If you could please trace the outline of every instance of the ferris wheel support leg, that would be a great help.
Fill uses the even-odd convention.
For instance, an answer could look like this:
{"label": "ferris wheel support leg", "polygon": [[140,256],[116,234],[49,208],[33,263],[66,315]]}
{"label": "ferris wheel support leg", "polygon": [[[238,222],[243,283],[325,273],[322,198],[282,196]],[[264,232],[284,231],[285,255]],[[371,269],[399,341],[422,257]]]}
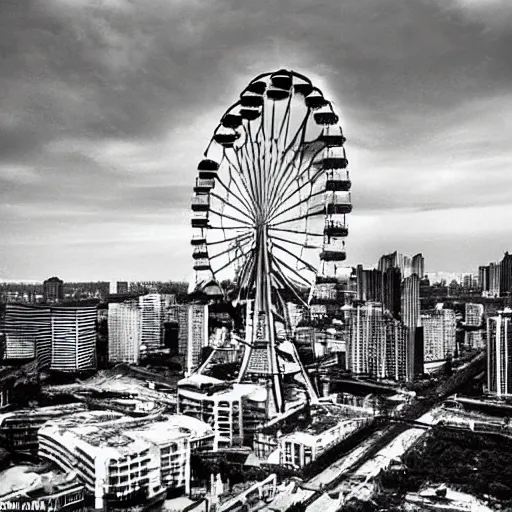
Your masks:
{"label": "ferris wheel support leg", "polygon": [[264,228],[264,259],[265,275],[266,279],[265,288],[267,307],[267,317],[270,348],[270,366],[273,382],[273,386],[274,398],[276,402],[276,407],[279,412],[284,412],[284,401],[282,381],[280,370],[278,363],[275,340],[275,328],[271,306],[272,302],[271,293],[271,283],[269,257],[268,253],[269,249],[267,242],[267,227]]}

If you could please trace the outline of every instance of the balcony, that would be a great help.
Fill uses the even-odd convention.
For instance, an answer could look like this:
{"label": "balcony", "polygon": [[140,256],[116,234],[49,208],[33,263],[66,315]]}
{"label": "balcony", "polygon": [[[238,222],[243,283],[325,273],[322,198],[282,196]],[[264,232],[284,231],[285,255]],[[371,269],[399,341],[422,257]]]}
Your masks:
{"label": "balcony", "polygon": [[209,210],[209,195],[197,195],[192,197],[192,201],[191,206],[193,211],[196,212],[205,212]]}

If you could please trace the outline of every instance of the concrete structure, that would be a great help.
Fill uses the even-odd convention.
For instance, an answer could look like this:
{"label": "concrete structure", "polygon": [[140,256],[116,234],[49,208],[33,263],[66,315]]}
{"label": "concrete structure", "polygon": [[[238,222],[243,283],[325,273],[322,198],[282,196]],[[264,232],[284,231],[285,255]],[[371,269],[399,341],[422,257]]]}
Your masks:
{"label": "concrete structure", "polygon": [[346,357],[347,367],[354,375],[366,375],[380,379],[391,379],[401,381],[406,380],[406,353],[408,332],[401,322],[392,318],[388,312],[383,312],[381,303],[368,303],[363,306],[358,306],[347,318],[349,325],[349,337]]}
{"label": "concrete structure", "polygon": [[188,335],[189,331],[188,326],[189,315],[188,310],[188,305],[182,304],[175,304],[168,307],[166,314],[166,321],[178,324],[179,329],[178,332],[178,353],[186,357],[188,344]]}
{"label": "concrete structure", "polygon": [[479,269],[478,285],[483,294],[489,291],[490,281],[490,269],[489,265],[485,266],[480,266]]}
{"label": "concrete structure", "polygon": [[56,277],[52,277],[44,281],[43,285],[43,289],[44,301],[47,303],[56,303],[61,302],[64,298],[64,282]]}
{"label": "concrete structure", "polygon": [[33,409],[22,409],[11,412],[0,414],[0,433],[10,446],[19,450],[32,450],[37,448],[37,436],[39,428],[48,421],[70,415],[85,411],[87,407],[80,403],[47,407],[41,407]]}
{"label": "concrete structure", "polygon": [[37,358],[42,368],[49,367],[51,363],[52,342],[51,311],[49,307],[42,307],[23,304],[7,304],[5,309],[4,330],[5,334],[3,352],[3,358],[9,360],[31,360]]}
{"label": "concrete structure", "polygon": [[40,368],[62,371],[78,371],[96,368],[96,329],[97,307],[65,307],[61,306],[43,307],[13,304],[6,305],[5,330],[4,359],[37,359]]}
{"label": "concrete structure", "polygon": [[361,429],[373,422],[373,417],[369,414],[356,411],[346,406],[337,406],[326,402],[312,408],[310,424],[303,431],[295,431],[278,437],[277,442],[279,453],[279,461],[281,465],[296,468],[301,468],[306,466],[326,452]]}
{"label": "concrete structure", "polygon": [[18,505],[17,510],[57,511],[76,510],[84,506],[85,489],[75,472],[62,473],[54,471],[43,473],[32,472],[30,467],[24,466],[14,466],[0,473],[0,510],[13,510],[12,505]]}
{"label": "concrete structure", "polygon": [[96,330],[97,308],[93,307],[56,307],[51,309],[52,345],[52,353],[50,369],[66,372],[84,371],[96,368]]}
{"label": "concrete structure", "polygon": [[115,363],[122,362],[133,363],[138,364],[140,357],[141,329],[141,311],[136,302],[115,303],[110,303],[108,306],[108,360]]}
{"label": "concrete structure", "polygon": [[499,396],[512,394],[512,337],[511,312],[500,312],[498,316],[492,317],[487,319],[487,380],[488,391]]}
{"label": "concrete structure", "polygon": [[420,280],[424,277],[424,259],[421,253],[417,254],[411,258],[396,251],[387,255],[383,255],[379,260],[378,265],[378,269],[383,272],[392,267],[399,269],[403,279],[407,278],[413,275],[417,275]]}
{"label": "concrete structure", "polygon": [[164,417],[159,421],[129,419],[116,413],[100,412],[89,412],[46,424],[39,432],[39,456],[56,464],[66,470],[73,469],[84,482],[88,493],[94,495],[96,508],[102,508],[106,502],[122,502],[134,500],[146,501],[163,494],[170,488],[181,488],[188,490],[190,475],[190,452],[203,444],[210,446],[213,435],[211,428],[200,421],[175,415]]}
{"label": "concrete structure", "polygon": [[381,304],[377,303],[367,303],[366,305],[357,307],[355,313],[351,316],[349,348],[347,355],[347,368],[356,375],[369,375],[378,378],[384,378],[386,374],[385,362],[386,354],[386,334],[384,318]]}
{"label": "concrete structure", "polygon": [[490,263],[489,268],[489,295],[492,297],[500,297],[501,269],[501,263]]}
{"label": "concrete structure", "polygon": [[386,327],[386,378],[402,382],[406,380],[407,373],[406,370],[408,332],[403,323],[392,318],[387,318],[385,323]]}
{"label": "concrete structure", "polygon": [[484,308],[483,304],[465,303],[465,325],[469,327],[479,327],[482,323],[483,316],[484,312]]}
{"label": "concrete structure", "polygon": [[456,346],[456,320],[455,311],[450,309],[439,309],[430,311],[421,314],[421,323],[423,328],[424,342],[424,361],[427,363],[446,360],[448,356],[453,356]]}
{"label": "concrete structure", "polygon": [[186,370],[190,373],[199,366],[202,348],[207,346],[209,338],[208,323],[208,306],[201,304],[190,304],[188,307],[188,338],[186,358]]}
{"label": "concrete structure", "polygon": [[245,384],[239,383],[229,384],[205,375],[195,374],[178,382],[178,397],[177,412],[200,420],[212,426],[214,433],[214,450],[242,445],[245,441],[250,440],[257,426],[266,419],[266,409],[268,397],[267,390],[262,386],[255,384]]}
{"label": "concrete structure", "polygon": [[413,380],[416,372],[416,362],[415,360],[417,356],[415,348],[416,344],[416,330],[418,326],[420,318],[420,298],[419,294],[420,280],[418,275],[414,274],[403,280],[401,295],[401,314],[402,320],[408,331],[406,367],[407,380]]}
{"label": "concrete structure", "polygon": [[140,345],[148,351],[161,349],[163,346],[163,324],[165,320],[165,312],[174,299],[174,296],[155,293],[139,296],[139,306],[141,310]]}

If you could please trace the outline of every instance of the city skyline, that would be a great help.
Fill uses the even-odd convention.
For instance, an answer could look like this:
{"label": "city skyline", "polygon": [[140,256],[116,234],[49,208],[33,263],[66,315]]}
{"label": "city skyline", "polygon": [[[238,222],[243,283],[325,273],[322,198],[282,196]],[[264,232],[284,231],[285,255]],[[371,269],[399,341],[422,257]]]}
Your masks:
{"label": "city skyline", "polygon": [[507,52],[512,35],[509,12],[503,2],[464,0],[378,3],[374,1],[318,2],[312,5],[284,2],[173,2],[153,1],[142,7],[120,0],[103,2],[101,7],[75,1],[51,0],[46,2],[2,3],[0,7],[0,40],[5,57],[0,83],[5,94],[0,102],[0,188],[3,223],[0,268],[1,279],[39,280],[57,274],[66,281],[186,279],[193,273],[190,252],[190,203],[196,166],[220,116],[254,75],[283,67],[307,73],[329,93],[341,114],[347,140],[353,188],[353,209],[347,246],[347,265],[370,264],[395,249],[405,254],[424,253],[427,271],[476,272],[479,266],[501,259],[512,229],[504,220],[512,214],[508,196],[512,178],[505,173],[512,156],[507,139],[511,122],[504,117],[512,100],[509,86],[511,70]]}

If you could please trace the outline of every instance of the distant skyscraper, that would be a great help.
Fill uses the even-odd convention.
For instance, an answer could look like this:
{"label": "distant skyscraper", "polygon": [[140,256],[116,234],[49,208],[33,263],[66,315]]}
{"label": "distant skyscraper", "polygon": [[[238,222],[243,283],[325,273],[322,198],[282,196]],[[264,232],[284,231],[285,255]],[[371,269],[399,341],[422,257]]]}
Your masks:
{"label": "distant skyscraper", "polygon": [[138,363],[140,358],[141,328],[141,311],[137,304],[134,300],[133,302],[117,303],[110,303],[108,311],[108,326],[109,340],[108,344],[109,358],[109,362],[117,362]]}
{"label": "distant skyscraper", "polygon": [[420,298],[419,294],[420,280],[419,276],[415,274],[403,280],[401,295],[401,315],[403,324],[407,327],[408,331],[407,350],[407,359],[406,363],[408,380],[413,380],[415,371],[415,346],[416,340],[415,333],[420,317]]}
{"label": "distant skyscraper", "polygon": [[510,314],[505,314],[501,312],[496,316],[487,319],[487,359],[488,392],[499,395],[512,395],[512,330]]}
{"label": "distant skyscraper", "polygon": [[44,281],[43,285],[43,289],[44,301],[48,303],[56,303],[62,301],[64,298],[64,285],[63,281],[56,277],[52,277]]}
{"label": "distant skyscraper", "polygon": [[479,327],[482,323],[482,319],[484,311],[484,307],[483,304],[465,303],[465,325],[471,327]]}
{"label": "distant skyscraper", "polygon": [[379,260],[377,268],[383,272],[390,268],[398,268],[403,278],[409,277],[415,273],[421,280],[424,276],[424,259],[421,253],[417,254],[411,258],[402,254],[397,251],[387,255],[383,255]]}
{"label": "distant skyscraper", "polygon": [[456,347],[456,320],[455,311],[450,309],[437,309],[439,310],[428,311],[421,315],[421,324],[423,328],[424,352],[424,361],[428,363],[445,360],[448,355],[453,355]]}
{"label": "distant skyscraper", "polygon": [[190,304],[188,307],[188,341],[186,363],[188,373],[189,372],[196,368],[200,362],[201,350],[208,345],[208,306],[201,304]]}
{"label": "distant skyscraper", "polygon": [[167,310],[167,314],[166,321],[178,324],[178,353],[183,356],[187,356],[188,338],[189,331],[188,324],[189,318],[188,309],[188,305],[182,304],[172,304]]}
{"label": "distant skyscraper", "polygon": [[347,368],[357,375],[369,375],[378,378],[384,378],[386,374],[386,328],[381,304],[377,303],[368,303],[363,306],[358,306],[355,312],[351,317],[350,336],[347,357]]}
{"label": "distant skyscraper", "polygon": [[480,288],[482,292],[488,292],[489,290],[490,281],[489,270],[489,266],[480,266],[479,269],[479,279],[478,277],[479,284],[479,288]]}
{"label": "distant skyscraper", "polygon": [[51,365],[50,369],[59,371],[70,372],[89,370],[96,368],[96,343],[97,335],[96,331],[97,309],[94,305],[93,307],[51,307],[52,349]]}
{"label": "distant skyscraper", "polygon": [[382,291],[382,302],[385,308],[391,313],[393,317],[397,319],[400,317],[401,301],[401,277],[400,270],[395,267],[390,267],[384,271],[382,276],[383,280]]}
{"label": "distant skyscraper", "polygon": [[358,300],[374,302],[380,302],[382,299],[382,272],[376,269],[363,269],[363,265],[358,265],[356,270],[357,280],[357,296]]}
{"label": "distant skyscraper", "polygon": [[386,378],[398,381],[406,381],[406,359],[407,337],[408,331],[400,321],[388,318],[385,323],[386,327]]}
{"label": "distant skyscraper", "polygon": [[126,294],[129,292],[128,283],[129,282],[123,281],[117,281],[116,286],[116,293],[119,294]]}
{"label": "distant skyscraper", "polygon": [[417,276],[421,279],[419,280],[423,279],[424,275],[424,259],[421,253],[419,253],[414,256],[413,257],[411,263],[411,275],[414,274],[419,275]]}
{"label": "distant skyscraper", "polygon": [[165,313],[171,302],[173,296],[155,293],[144,295],[139,297],[139,306],[141,310],[141,348],[144,347],[146,351],[157,350],[163,348],[163,324],[165,320]]}
{"label": "distant skyscraper", "polygon": [[512,255],[506,251],[500,265],[500,295],[509,295],[512,291]]}
{"label": "distant skyscraper", "polygon": [[501,263],[490,263],[489,268],[489,294],[494,297],[500,297],[501,273]]}
{"label": "distant skyscraper", "polygon": [[356,308],[348,318],[349,324],[349,337],[347,347],[347,369],[351,370],[355,375],[366,375],[380,379],[386,378],[401,381],[406,380],[406,337],[407,331],[401,322],[390,317],[388,313],[384,313],[381,303],[368,303]]}

